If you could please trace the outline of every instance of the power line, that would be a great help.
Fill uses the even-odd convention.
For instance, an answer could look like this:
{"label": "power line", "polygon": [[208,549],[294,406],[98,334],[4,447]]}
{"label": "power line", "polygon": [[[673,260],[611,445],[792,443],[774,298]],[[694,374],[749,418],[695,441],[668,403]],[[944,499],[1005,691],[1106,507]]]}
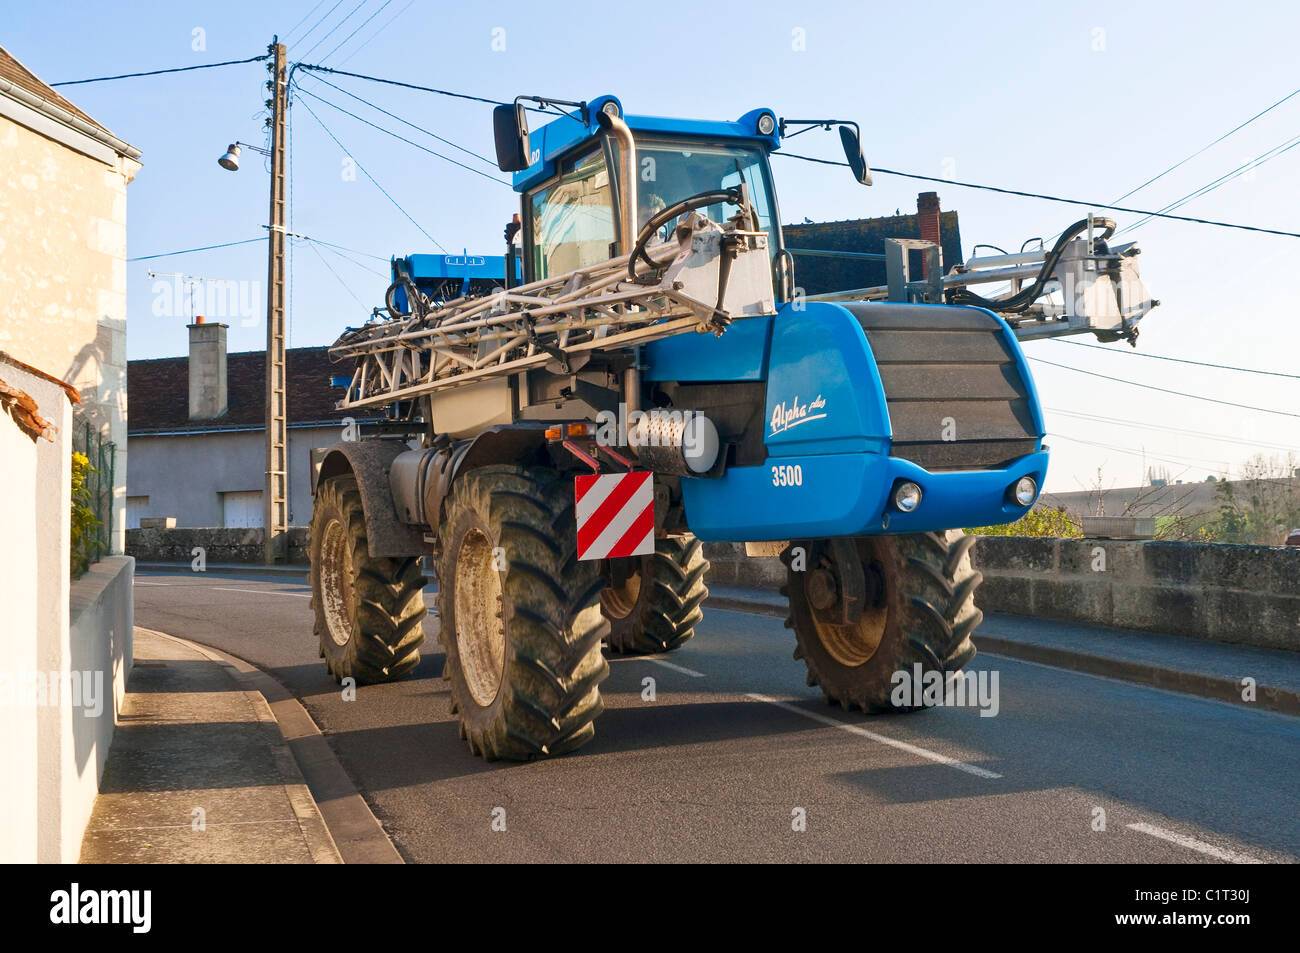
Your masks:
{"label": "power line", "polygon": [[326,133],[346,155],[354,161],[358,167],[367,177],[403,215],[435,245],[445,253],[446,249],[430,235],[364,167],[341,142],[305,101],[301,101],[303,106],[313,117]]}
{"label": "power line", "polygon": [[[1073,205],[1121,212],[1259,233],[1300,238],[1300,233],[1184,216],[1173,215],[1156,211],[1135,209],[1109,204],[1092,202],[993,186],[978,184],[887,169],[876,167],[872,172],[949,185]],[[847,167],[847,162],[822,159],[794,153],[778,151],[774,155],[827,165]]]}
{"label": "power line", "polygon": [[357,47],[342,60],[339,65],[344,65],[352,59],[375,39],[380,35],[409,9],[414,4],[415,0],[410,0],[405,6],[373,33],[361,44]]}
{"label": "power line", "polygon": [[1300,375],[1258,369],[1238,367],[1154,354],[1129,349],[1121,350],[1084,342],[1068,341],[1059,338],[1054,340],[1059,343],[1085,347],[1110,353],[1116,353],[1131,356],[1238,372],[1272,376],[1300,380]]}
{"label": "power line", "polygon": [[1099,373],[1030,356],[1028,360],[1087,375],[1173,395],[1236,408],[1296,418],[1300,418],[1300,414],[1232,402],[1209,397],[1172,390]]}
{"label": "power line", "polygon": [[285,42],[288,43],[288,38],[320,8],[327,0],[319,0],[292,28],[285,33]]}
{"label": "power line", "polygon": [[294,232],[289,232],[289,237],[304,240],[336,249],[338,249],[371,258],[388,264],[390,260],[388,257],[376,255],[357,249],[327,241],[303,234]]}
{"label": "power line", "polygon": [[141,72],[89,78],[70,81],[65,81],[49,84],[52,87],[59,87],[124,79],[151,76],[236,65],[262,61],[269,58],[269,53],[245,59],[195,65],[184,67],[163,69]]}
{"label": "power line", "polygon": [[308,245],[317,256],[325,267],[354,299],[361,307],[365,307],[364,303],[338,274],[321,253],[314,245]]}
{"label": "power line", "polygon": [[[332,254],[342,259],[351,263],[355,266],[388,281],[391,277],[367,265],[353,257],[328,245],[321,243],[321,247],[323,247]],[[312,241],[310,238],[305,240]]]}
{"label": "power line", "polygon": [[495,161],[440,136],[433,132],[407,120],[361,97],[318,76],[311,76],[315,81],[320,82],[406,125],[478,159],[495,168],[497,167]]}
{"label": "power line", "polygon": [[358,4],[326,33],[310,48],[303,55],[304,57],[308,56],[327,39],[331,36],[360,9],[368,0],[362,0]]}
{"label": "power line", "polygon": [[332,7],[323,15],[301,36],[297,42],[304,42],[315,30],[321,26],[345,0],[337,0]]}
{"label": "power line", "polygon": [[1098,442],[1085,440],[1056,432],[1050,432],[1049,436],[1091,446],[1140,457],[1146,460],[1170,464],[1178,467],[1197,466],[1217,473],[1230,474],[1230,468],[1225,466],[1216,466],[1214,462],[1191,458],[1182,457],[1175,454],[1164,456],[1158,456],[1141,449],[1119,447]]}
{"label": "power line", "polygon": [[298,91],[373,128],[461,168],[500,184],[511,188],[511,183],[507,181],[488,174],[465,164],[369,121],[299,86]]}
{"label": "power line", "polygon": [[1057,408],[1043,407],[1049,412],[1073,418],[1142,430],[1162,431],[1177,435],[1196,439],[1220,441],[1249,447],[1300,453],[1300,447],[1295,447],[1263,441],[1257,441],[1213,433],[1184,429],[1162,425],[1097,415]]}
{"label": "power line", "polygon": [[[1207,184],[1183,196],[1160,209],[1160,213],[1168,212],[1210,192],[1281,155],[1300,144],[1300,136],[1295,136],[1228,172]],[[1134,224],[1126,226],[1119,231],[1130,231],[1140,227],[1154,217],[1149,215]]]}
{"label": "power line", "polygon": [[292,239],[304,241],[325,247],[335,254],[383,278],[388,276],[343,253],[349,252],[371,258],[388,263],[389,259],[327,241],[317,239],[311,236],[286,230],[286,236]]}
{"label": "power line", "polygon": [[369,23],[390,4],[393,0],[385,0],[385,2],[379,7],[341,42],[322,58],[322,62],[326,61],[343,46],[353,38],[363,27]]}
{"label": "power line", "polygon": [[166,257],[176,256],[190,253],[222,248],[264,241],[263,237],[249,239],[184,249],[163,253],[134,257],[125,259],[129,262],[143,261]]}
{"label": "power line", "polygon": [[1146,187],[1226,139],[1272,110],[1300,93],[1300,89],[1297,89],[1222,135],[1208,144],[1115,200],[1120,202]]}
{"label": "power line", "polygon": [[494,105],[508,105],[508,103],[469,94],[456,92],[383,78],[313,64],[299,63],[299,67],[305,70],[325,72],[357,78],[379,83],[401,87],[445,96]]}

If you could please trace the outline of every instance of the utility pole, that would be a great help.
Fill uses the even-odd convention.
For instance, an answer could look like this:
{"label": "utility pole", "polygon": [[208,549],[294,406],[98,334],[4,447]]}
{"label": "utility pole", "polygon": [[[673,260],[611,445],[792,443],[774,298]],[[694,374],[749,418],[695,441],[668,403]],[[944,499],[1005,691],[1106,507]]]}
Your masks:
{"label": "utility pole", "polygon": [[288,481],[287,426],[285,391],[285,206],[287,95],[286,48],[275,37],[269,51],[272,55],[268,87],[271,91],[271,172],[268,247],[268,282],[266,354],[266,476],[264,496],[264,562],[269,565],[286,556],[288,520],[287,501]]}

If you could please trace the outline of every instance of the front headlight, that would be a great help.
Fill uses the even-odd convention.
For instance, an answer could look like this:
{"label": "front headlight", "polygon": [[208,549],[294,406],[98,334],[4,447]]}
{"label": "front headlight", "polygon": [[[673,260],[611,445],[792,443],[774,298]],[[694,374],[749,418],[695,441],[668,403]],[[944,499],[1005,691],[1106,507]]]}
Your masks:
{"label": "front headlight", "polygon": [[893,505],[902,512],[909,513],[913,511],[918,507],[922,497],[921,488],[916,483],[908,481],[898,485],[893,494]]}
{"label": "front headlight", "polygon": [[1017,481],[1013,489],[1013,496],[1016,502],[1022,506],[1028,506],[1032,504],[1037,494],[1037,486],[1035,480],[1029,476],[1024,476]]}

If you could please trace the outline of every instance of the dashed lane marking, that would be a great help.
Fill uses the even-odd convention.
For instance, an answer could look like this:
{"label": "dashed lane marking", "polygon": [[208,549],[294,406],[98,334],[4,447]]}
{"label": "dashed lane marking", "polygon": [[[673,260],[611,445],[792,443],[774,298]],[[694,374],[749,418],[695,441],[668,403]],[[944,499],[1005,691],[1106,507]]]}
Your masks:
{"label": "dashed lane marking", "polygon": [[704,673],[677,664],[661,658],[646,655],[643,659],[660,665],[691,677],[699,678],[706,677]]}
{"label": "dashed lane marking", "polygon": [[1240,853],[1223,849],[1189,836],[1170,831],[1145,823],[1126,824],[1126,828],[1163,840],[1229,863],[1248,864],[1261,864],[1262,860]]}
{"label": "dashed lane marking", "polygon": [[236,588],[230,587],[209,586],[205,588],[213,590],[239,592],[260,594],[289,596],[300,598],[310,598],[310,594],[306,593],[297,593],[272,590]]}
{"label": "dashed lane marking", "polygon": [[793,704],[755,693],[747,693],[746,697],[773,705],[817,722],[849,732],[897,749],[985,779],[1000,779],[1002,775],[963,761],[893,738],[873,732],[858,725],[847,723]]}

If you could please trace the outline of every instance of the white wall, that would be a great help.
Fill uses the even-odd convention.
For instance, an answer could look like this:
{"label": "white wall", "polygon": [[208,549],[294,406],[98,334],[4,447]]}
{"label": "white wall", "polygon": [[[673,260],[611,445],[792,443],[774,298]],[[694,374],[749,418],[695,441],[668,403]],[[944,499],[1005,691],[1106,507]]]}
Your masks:
{"label": "white wall", "polygon": [[[101,779],[131,663],[133,559],[121,556],[104,559],[79,580],[70,581],[69,556],[72,411],[64,390],[55,383],[0,361],[0,378],[35,399],[41,416],[55,424],[55,442],[30,440],[6,414],[0,416],[0,523],[5,529],[5,545],[0,548],[0,601],[7,623],[0,628],[0,834],[0,862],[75,862]],[[100,686],[95,715],[85,695],[74,705],[69,673],[90,673],[86,681]],[[23,690],[39,682],[47,689],[41,697]]]}
{"label": "white wall", "polygon": [[0,118],[0,222],[5,223],[0,233],[0,348],[20,360],[79,388],[84,401],[76,413],[116,443],[112,552],[121,552],[124,542],[125,486],[127,469],[126,410],[126,243],[127,187],[141,166],[137,161],[117,155],[109,164],[72,149],[5,116]]}
{"label": "white wall", "polygon": [[[140,509],[139,516],[176,518],[178,527],[223,527],[222,493],[265,490],[265,436],[262,430],[229,433],[194,433],[170,436],[135,435],[130,438],[132,464],[126,493],[131,497],[148,496],[148,504]],[[342,424],[337,428],[292,428],[288,430],[289,500],[289,525],[308,525],[311,516],[310,449],[334,445],[342,438]]]}
{"label": "white wall", "polygon": [[57,743],[57,733],[38,710],[17,696],[24,676],[57,664],[57,648],[68,623],[68,545],[70,497],[71,405],[63,390],[55,384],[0,361],[0,379],[35,399],[41,415],[57,427],[56,442],[33,441],[6,415],[0,414],[0,522],[5,531],[5,545],[0,548],[0,605],[4,605],[7,624],[0,627],[0,717],[0,754],[6,769],[0,772],[0,862],[34,861],[37,857],[42,795],[57,796],[41,755],[45,743]]}
{"label": "white wall", "polygon": [[133,660],[133,557],[112,555],[91,566],[87,573],[71,584],[71,621],[61,671],[73,672],[94,675],[98,693],[93,711],[84,696],[80,705],[60,704],[60,749],[58,763],[61,813],[57,830],[51,825],[42,827],[41,860],[48,862],[76,863],[107,758]]}

